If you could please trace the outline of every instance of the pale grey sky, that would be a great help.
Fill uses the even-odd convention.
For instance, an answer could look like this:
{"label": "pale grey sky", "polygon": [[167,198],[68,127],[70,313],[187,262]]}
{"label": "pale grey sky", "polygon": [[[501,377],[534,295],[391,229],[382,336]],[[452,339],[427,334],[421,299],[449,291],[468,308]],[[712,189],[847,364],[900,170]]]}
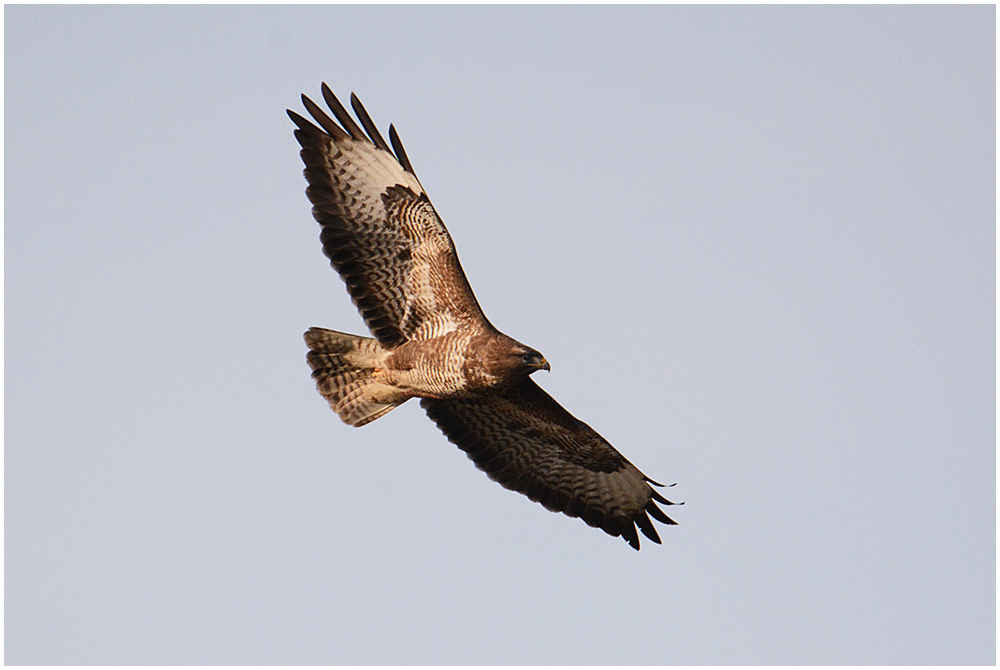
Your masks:
{"label": "pale grey sky", "polygon": [[[995,660],[995,15],[994,6],[674,7],[126,7],[8,6],[5,10],[5,444],[5,653],[9,664],[747,664],[993,664]],[[286,106],[301,111],[300,92],[316,97],[322,80],[343,98],[356,91],[381,129],[395,123],[419,176],[450,230],[476,294],[494,325],[545,353],[554,370],[537,381],[654,479],[671,482],[677,522],[641,551],[491,483],[412,403],[360,430],[343,426],[312,387],[301,333],[313,324],[362,334],[362,322],[320,250]]]}

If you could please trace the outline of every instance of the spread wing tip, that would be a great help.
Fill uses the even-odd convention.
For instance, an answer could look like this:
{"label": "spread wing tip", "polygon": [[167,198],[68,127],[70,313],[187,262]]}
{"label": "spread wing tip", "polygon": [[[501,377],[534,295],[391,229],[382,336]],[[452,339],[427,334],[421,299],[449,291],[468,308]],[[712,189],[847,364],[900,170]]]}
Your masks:
{"label": "spread wing tip", "polygon": [[394,125],[390,124],[389,131],[390,141],[397,158],[405,170],[416,176],[413,168],[402,145]]}
{"label": "spread wing tip", "polygon": [[662,504],[669,505],[683,505],[683,502],[679,503],[675,503],[666,499],[660,494],[656,491],[650,488],[650,494],[652,499]]}
{"label": "spread wing tip", "polygon": [[636,531],[637,527],[648,539],[657,544],[663,544],[649,516],[658,521],[670,526],[678,524],[661,511],[651,499],[645,507],[632,517],[626,520],[625,524],[620,527],[605,527],[604,530],[613,536],[620,536],[634,549],[638,551],[640,547],[639,535]]}
{"label": "spread wing tip", "polygon": [[296,112],[290,109],[286,109],[286,113],[296,126],[298,131],[310,133],[314,134],[322,132],[315,124]]}
{"label": "spread wing tip", "polygon": [[640,544],[638,535],[634,523],[630,520],[621,531],[621,536],[631,547],[637,551],[640,550]]}
{"label": "spread wing tip", "polygon": [[337,141],[349,139],[369,142],[394,156],[404,170],[415,176],[415,172],[408,158],[394,126],[389,127],[389,143],[384,139],[356,94],[352,91],[350,99],[351,105],[362,127],[360,128],[324,81],[320,86],[323,98],[338,121],[333,121],[314,101],[304,94],[301,95],[303,104],[322,129],[304,117],[291,110],[286,110],[289,116],[302,133],[312,134],[325,132]]}

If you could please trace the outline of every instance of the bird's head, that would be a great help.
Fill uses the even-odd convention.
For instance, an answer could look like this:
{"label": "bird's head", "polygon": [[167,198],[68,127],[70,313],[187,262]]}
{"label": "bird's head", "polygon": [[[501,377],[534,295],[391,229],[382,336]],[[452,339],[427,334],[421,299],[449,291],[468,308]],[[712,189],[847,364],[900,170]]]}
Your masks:
{"label": "bird's head", "polygon": [[517,341],[501,333],[496,333],[480,348],[482,365],[488,372],[489,377],[502,386],[518,383],[537,370],[550,370],[550,365],[540,352]]}
{"label": "bird's head", "polygon": [[516,371],[525,375],[529,375],[538,370],[550,371],[550,365],[541,353],[529,347],[518,344],[513,350],[511,355],[513,367]]}

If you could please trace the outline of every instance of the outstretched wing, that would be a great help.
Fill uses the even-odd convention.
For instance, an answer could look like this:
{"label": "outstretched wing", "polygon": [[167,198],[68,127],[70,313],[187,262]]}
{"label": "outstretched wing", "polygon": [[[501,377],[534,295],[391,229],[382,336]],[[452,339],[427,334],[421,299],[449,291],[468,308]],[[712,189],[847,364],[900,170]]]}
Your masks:
{"label": "outstretched wing", "polygon": [[321,93],[340,125],[334,122],[319,106],[303,94],[302,101],[319,126],[288,109],[288,114],[298,127],[294,134],[302,147],[308,196],[313,205],[313,215],[320,224],[323,249],[347,285],[348,291],[372,334],[385,346],[392,347],[408,340],[432,338],[469,323],[488,324],[460,266],[452,240],[415,175],[394,128],[390,125],[390,149],[356,96],[352,94],[351,101],[362,131],[324,82]]}
{"label": "outstretched wing", "polygon": [[421,405],[446,436],[461,449],[491,478],[506,488],[520,492],[552,511],[582,518],[589,526],[598,527],[613,536],[621,536],[635,549],[640,549],[636,525],[652,542],[661,543],[649,516],[665,524],[675,524],[655,503],[673,505],[649,485],[660,486],[644,475],[593,429],[573,416],[530,379],[526,380],[502,394],[473,399],[449,400],[422,399]]}

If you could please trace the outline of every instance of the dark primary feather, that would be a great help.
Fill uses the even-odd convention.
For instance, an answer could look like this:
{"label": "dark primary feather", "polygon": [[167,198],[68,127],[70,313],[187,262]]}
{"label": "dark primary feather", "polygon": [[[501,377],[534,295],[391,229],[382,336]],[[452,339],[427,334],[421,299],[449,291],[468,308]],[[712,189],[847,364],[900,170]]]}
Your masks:
{"label": "dark primary feather", "polygon": [[397,157],[404,169],[415,176],[415,172],[409,161],[403,146],[393,125],[390,125],[389,129],[390,141]]}
{"label": "dark primary feather", "polygon": [[[306,109],[323,128],[328,133],[336,140],[344,140],[350,138],[322,109],[306,96],[302,94],[301,98]],[[308,130],[299,122],[301,121],[308,125],[308,129],[316,129],[313,125],[297,114],[291,118],[299,125],[302,130]],[[294,114],[289,109],[289,115]]]}
{"label": "dark primary feather", "polygon": [[344,128],[355,140],[362,140],[366,139],[364,134],[354,121],[349,114],[336,97],[324,82],[321,87],[321,91],[324,99],[339,121]]}
{"label": "dark primary feather", "polygon": [[593,429],[570,414],[530,379],[526,379],[506,393],[481,398],[444,400],[422,399],[421,405],[446,436],[493,479],[505,487],[522,493],[550,510],[581,518],[590,525],[604,530],[613,536],[622,536],[635,550],[640,547],[635,525],[652,541],[661,543],[647,513],[658,521],[671,525],[675,523],[657,507],[654,500],[672,505],[649,486],[651,482]]}
{"label": "dark primary feather", "polygon": [[379,148],[387,152],[392,151],[386,143],[358,98],[353,92],[351,98],[352,107],[361,122],[364,129],[368,136],[374,143]]}

